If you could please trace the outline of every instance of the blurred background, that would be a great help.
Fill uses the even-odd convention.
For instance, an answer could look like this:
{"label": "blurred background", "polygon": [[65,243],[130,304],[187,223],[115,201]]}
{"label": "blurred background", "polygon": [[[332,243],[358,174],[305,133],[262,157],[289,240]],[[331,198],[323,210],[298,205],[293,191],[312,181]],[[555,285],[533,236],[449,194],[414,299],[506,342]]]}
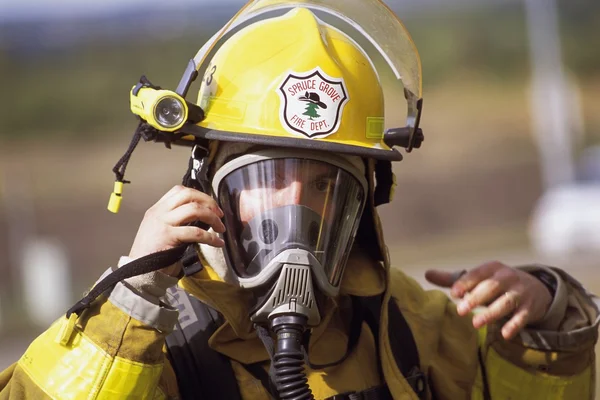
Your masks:
{"label": "blurred background", "polygon": [[[600,278],[597,272],[600,244],[600,2],[589,0],[391,0],[385,2],[399,15],[411,33],[422,58],[424,78],[424,111],[421,123],[427,140],[395,167],[398,185],[394,202],[380,208],[393,263],[421,281],[425,268],[463,269],[495,259],[515,265],[539,261],[562,267],[600,294]],[[127,254],[145,210],[184,176],[189,150],[142,142],[130,161],[122,210],[116,216],[105,209],[113,183],[112,167],[126,149],[137,122],[128,109],[128,92],[143,73],[160,87],[175,88],[187,64],[202,44],[245,3],[241,0],[104,0],[100,2],[26,0],[4,3],[0,10],[0,78],[3,94],[0,119],[0,370],[16,361],[31,340],[83,295],[105,269]]]}

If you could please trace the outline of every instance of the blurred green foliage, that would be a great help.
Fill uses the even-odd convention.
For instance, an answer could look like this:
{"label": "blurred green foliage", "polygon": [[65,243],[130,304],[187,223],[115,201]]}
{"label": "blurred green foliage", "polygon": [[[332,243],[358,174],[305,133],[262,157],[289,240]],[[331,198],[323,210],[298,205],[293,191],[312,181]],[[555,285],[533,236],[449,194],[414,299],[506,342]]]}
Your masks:
{"label": "blurred green foliage", "polygon": [[[152,82],[166,88],[175,88],[188,61],[212,33],[199,30],[168,36],[162,40],[139,37],[134,39],[112,40],[87,40],[75,47],[39,52],[0,52],[0,67],[4,97],[0,122],[0,139],[9,140],[37,137],[87,140],[105,135],[122,134],[135,126],[135,120],[129,111],[128,92],[142,74],[148,75]],[[507,81],[525,79],[529,71],[528,48],[523,5],[513,4],[491,8],[482,7],[451,12],[412,14],[404,20],[418,47],[423,61],[425,88],[445,81],[473,76],[478,78]],[[600,47],[593,42],[599,38],[600,16],[600,2],[567,0],[560,2],[561,29],[566,65],[580,77],[586,79],[598,73],[600,62]]]}
{"label": "blurred green foliage", "polygon": [[592,0],[561,0],[559,3],[559,8],[563,46],[563,58],[567,66],[580,76],[585,77],[600,73],[600,1]]}
{"label": "blurred green foliage", "polygon": [[163,42],[124,41],[120,43],[97,43],[91,42],[73,49],[45,53],[34,58],[16,59],[3,54],[0,65],[3,77],[12,77],[4,83],[4,93],[11,93],[11,112],[5,108],[1,121],[0,135],[16,139],[39,135],[64,136],[82,139],[113,131],[118,134],[125,125],[135,126],[135,120],[129,109],[129,91],[144,73],[160,86],[171,88],[176,85],[189,59],[197,49],[192,36]]}

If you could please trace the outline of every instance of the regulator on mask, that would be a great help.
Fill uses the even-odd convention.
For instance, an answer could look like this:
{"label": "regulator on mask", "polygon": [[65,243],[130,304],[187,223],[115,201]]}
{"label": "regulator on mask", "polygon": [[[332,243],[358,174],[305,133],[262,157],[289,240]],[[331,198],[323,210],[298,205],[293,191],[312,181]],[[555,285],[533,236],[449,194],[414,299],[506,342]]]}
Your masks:
{"label": "regulator on mask", "polygon": [[317,299],[321,296],[336,296],[365,202],[367,186],[361,159],[355,156],[355,163],[342,156],[299,151],[265,150],[240,156],[224,164],[216,173],[212,181],[214,193],[225,214],[224,220],[227,230],[224,235],[226,260],[240,286],[260,293],[250,319],[259,324],[271,323],[276,316],[297,315],[306,319],[307,326],[317,326],[321,319]]}

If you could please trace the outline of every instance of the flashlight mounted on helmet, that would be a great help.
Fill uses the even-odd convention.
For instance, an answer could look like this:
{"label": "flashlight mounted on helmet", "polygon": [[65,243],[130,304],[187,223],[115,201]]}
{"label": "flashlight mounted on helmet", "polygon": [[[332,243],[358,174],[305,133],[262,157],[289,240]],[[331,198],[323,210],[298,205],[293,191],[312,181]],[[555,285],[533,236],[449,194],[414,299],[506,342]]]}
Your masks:
{"label": "flashlight mounted on helmet", "polygon": [[133,87],[130,93],[130,105],[131,111],[155,129],[162,132],[175,132],[181,129],[186,122],[196,123],[200,121],[204,118],[204,111],[197,105],[187,101],[180,95],[172,91],[159,88],[152,85],[145,79],[141,79],[140,82]]}

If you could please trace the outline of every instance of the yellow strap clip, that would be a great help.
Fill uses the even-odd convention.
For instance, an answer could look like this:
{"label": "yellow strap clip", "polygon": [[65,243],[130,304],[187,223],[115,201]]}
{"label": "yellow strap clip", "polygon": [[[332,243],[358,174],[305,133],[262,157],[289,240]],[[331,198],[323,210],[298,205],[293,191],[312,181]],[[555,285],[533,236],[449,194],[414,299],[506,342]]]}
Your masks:
{"label": "yellow strap clip", "polygon": [[116,181],[114,185],[114,189],[110,197],[109,202],[107,207],[109,211],[114,213],[118,213],[121,205],[122,199],[122,194],[124,183],[122,182]]}
{"label": "yellow strap clip", "polygon": [[66,316],[61,322],[61,327],[55,340],[58,343],[63,346],[67,346],[71,339],[73,334],[78,317],[77,313],[72,313],[67,320]]}

